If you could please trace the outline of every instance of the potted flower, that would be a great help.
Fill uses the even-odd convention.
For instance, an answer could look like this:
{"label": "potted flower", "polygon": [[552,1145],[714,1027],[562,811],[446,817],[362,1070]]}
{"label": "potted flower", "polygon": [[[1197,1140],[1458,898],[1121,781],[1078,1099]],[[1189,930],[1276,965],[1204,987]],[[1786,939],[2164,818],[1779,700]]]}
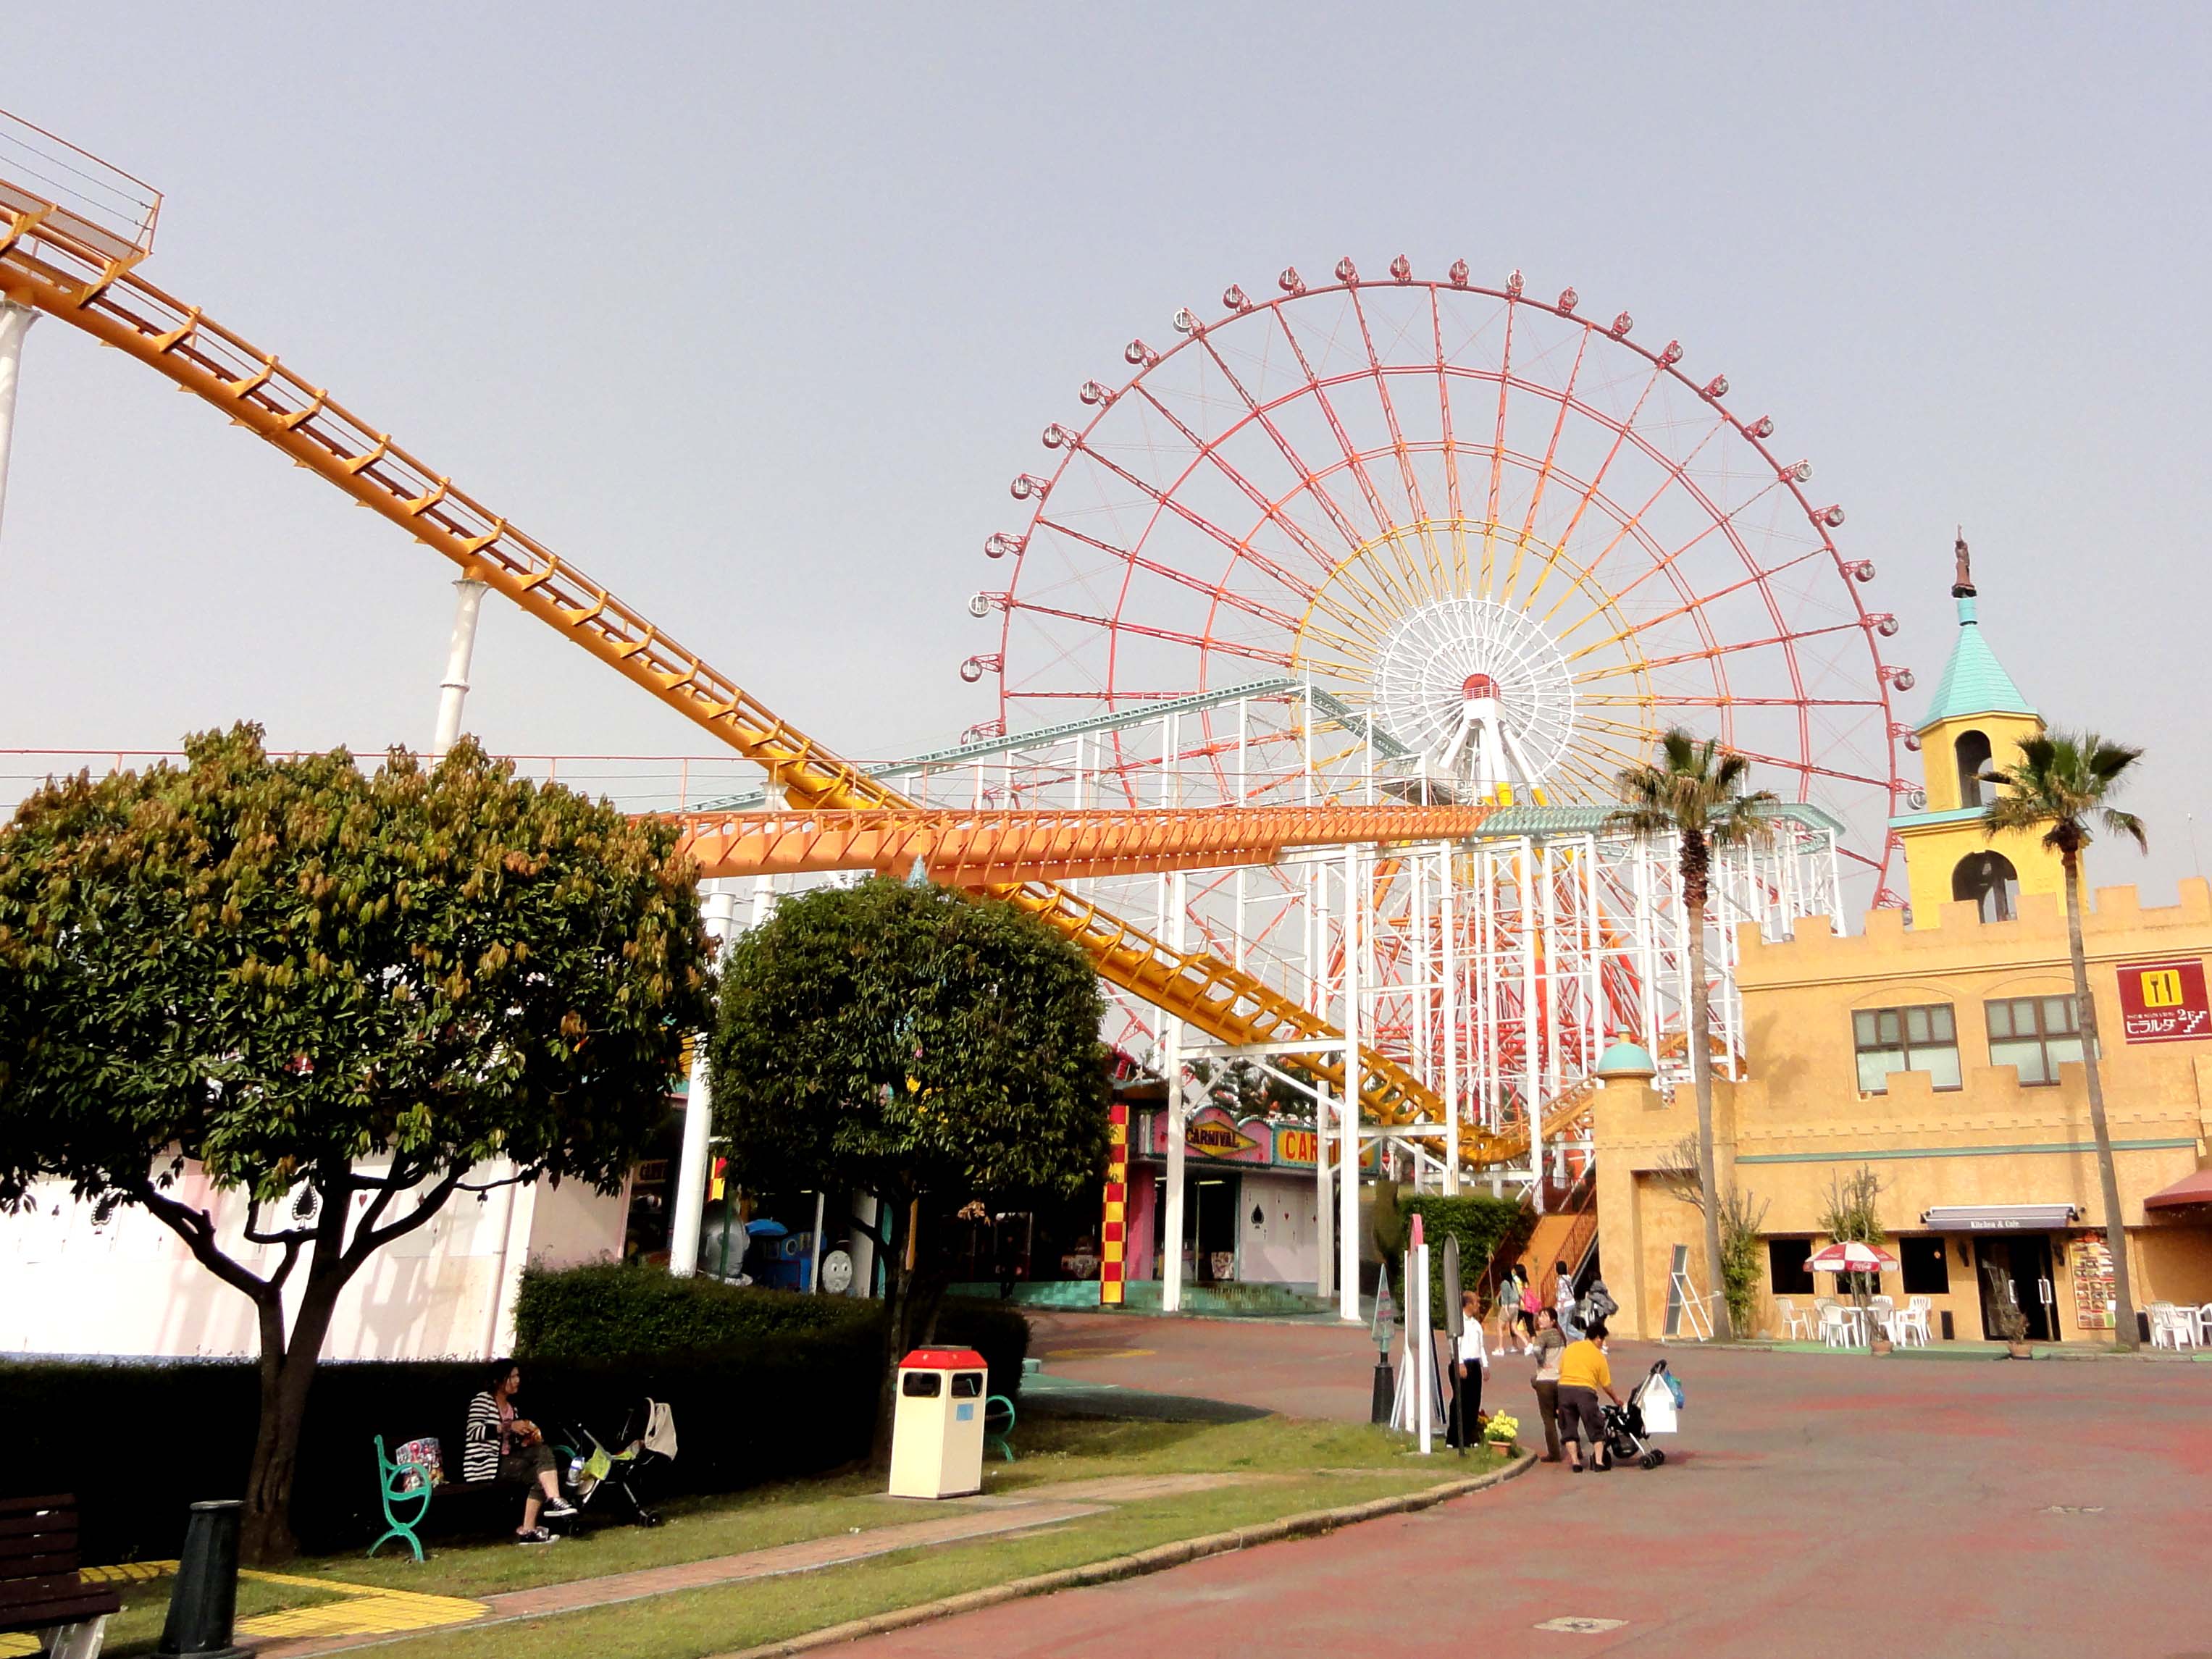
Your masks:
{"label": "potted flower", "polygon": [[1484,1425],[1482,1433],[1486,1445],[1500,1453],[1510,1455],[1516,1446],[1519,1427],[1518,1419],[1503,1412],[1491,1413]]}
{"label": "potted flower", "polygon": [[1995,1262],[1984,1261],[1981,1266],[1985,1282],[1984,1299],[1986,1321],[1995,1334],[2007,1344],[2008,1358],[2028,1360],[2033,1356],[2027,1338],[2027,1322],[2024,1313],[2018,1306],[2010,1281]]}

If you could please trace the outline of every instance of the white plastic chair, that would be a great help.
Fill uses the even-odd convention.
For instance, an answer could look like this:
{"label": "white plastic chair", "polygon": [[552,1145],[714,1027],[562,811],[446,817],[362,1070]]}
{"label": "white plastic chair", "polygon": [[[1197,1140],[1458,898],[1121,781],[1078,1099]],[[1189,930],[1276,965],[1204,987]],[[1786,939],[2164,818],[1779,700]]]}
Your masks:
{"label": "white plastic chair", "polygon": [[1908,1297],[1906,1307],[1893,1310],[1884,1317],[1884,1327],[1893,1343],[1925,1346],[1930,1340],[1929,1316],[1932,1310],[1932,1297],[1925,1296]]}
{"label": "white plastic chair", "polygon": [[2169,1347],[2178,1352],[2183,1346],[2198,1346],[2195,1309],[2185,1314],[2171,1303],[2153,1303],[2147,1310],[2151,1328],[2153,1348]]}
{"label": "white plastic chair", "polygon": [[1793,1298],[1777,1298],[1776,1306],[1784,1322],[1786,1340],[1814,1340],[1817,1334],[1817,1321],[1810,1312],[1798,1310]]}
{"label": "white plastic chair", "polygon": [[1847,1348],[1855,1346],[1850,1323],[1845,1310],[1832,1302],[1820,1309],[1820,1331],[1822,1342],[1826,1346]]}
{"label": "white plastic chair", "polygon": [[2200,1346],[2212,1346],[2212,1303],[2207,1303],[2195,1310],[2195,1316]]}
{"label": "white plastic chair", "polygon": [[1893,1341],[1894,1338],[1891,1329],[1891,1322],[1895,1309],[1894,1297],[1886,1294],[1877,1294],[1869,1298],[1867,1316],[1872,1328]]}

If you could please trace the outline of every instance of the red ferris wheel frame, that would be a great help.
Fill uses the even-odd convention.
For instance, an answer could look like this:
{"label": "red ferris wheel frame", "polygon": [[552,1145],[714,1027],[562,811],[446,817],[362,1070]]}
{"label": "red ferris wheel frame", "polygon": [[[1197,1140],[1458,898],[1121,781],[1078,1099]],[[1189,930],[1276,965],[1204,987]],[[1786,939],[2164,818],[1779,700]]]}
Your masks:
{"label": "red ferris wheel frame", "polygon": [[[1509,465],[1535,479],[1517,544],[1524,550],[1546,490],[1553,481],[1580,495],[1566,531],[1548,538],[1561,551],[1591,508],[1618,526],[1605,550],[1583,563],[1587,574],[1632,536],[1652,562],[1636,580],[1671,583],[1674,606],[1626,631],[1640,632],[1662,619],[1695,629],[1699,649],[1634,663],[1636,673],[1696,661],[1710,668],[1720,690],[1708,699],[1644,695],[1646,705],[1713,709],[1728,732],[1737,708],[1796,708],[1799,757],[1742,751],[1793,776],[1803,800],[1817,776],[1879,793],[1885,819],[1905,790],[1898,751],[1909,730],[1895,720],[1890,693],[1912,688],[1911,671],[1883,662],[1877,640],[1897,633],[1894,617],[1869,611],[1856,590],[1874,576],[1871,560],[1846,560],[1829,533],[1844,521],[1841,507],[1817,505],[1805,492],[1809,465],[1782,462],[1769,447],[1771,418],[1743,419],[1727,409],[1725,375],[1698,383],[1681,369],[1679,342],[1655,349],[1633,338],[1626,312],[1607,324],[1581,313],[1572,288],[1549,303],[1528,297],[1517,270],[1501,289],[1470,282],[1463,260],[1442,281],[1416,281],[1401,255],[1385,282],[1362,281],[1349,258],[1336,265],[1336,282],[1309,287],[1292,268],[1281,274],[1279,296],[1254,301],[1234,285],[1222,297],[1227,314],[1209,324],[1186,308],[1174,318],[1178,338],[1164,351],[1133,338],[1123,354],[1134,372],[1117,388],[1087,381],[1079,395],[1095,411],[1079,428],[1048,424],[1042,442],[1059,454],[1048,475],[1019,474],[1011,494],[1036,504],[1024,532],[988,538],[987,556],[1017,561],[1008,589],[970,600],[974,613],[1002,612],[1000,651],[969,659],[963,678],[1000,674],[1000,716],[983,731],[1025,730],[1016,714],[1067,697],[1133,712],[1170,692],[1120,688],[1113,678],[1122,635],[1198,650],[1201,678],[1217,655],[1282,669],[1286,653],[1215,632],[1224,607],[1272,628],[1295,626],[1296,619],[1231,590],[1226,577],[1212,585],[1202,631],[1159,627],[1126,614],[1131,581],[1141,572],[1200,592],[1207,586],[1202,574],[1167,568],[1142,556],[1155,523],[1172,520],[1293,591],[1316,586],[1267,556],[1178,496],[1200,470],[1241,495],[1261,525],[1279,527],[1324,570],[1340,557],[1285,509],[1297,497],[1318,507],[1348,547],[1370,543],[1330,491],[1350,488],[1379,525],[1395,522],[1376,481],[1395,464],[1428,533],[1414,458],[1442,454],[1450,495],[1440,522],[1500,530],[1501,483]],[[1106,684],[1065,691],[1013,689],[1006,671],[1022,613],[1108,632]],[[1122,585],[1109,605],[1083,611],[1021,595],[1022,574],[1041,527],[1122,562]],[[1121,547],[1049,517],[1051,495],[1080,458],[1148,501],[1152,521]],[[1740,580],[1700,592],[1684,580],[1678,558],[1640,527],[1668,490],[1680,490],[1742,563]],[[1146,481],[1097,442],[1103,423],[1133,396],[1188,446],[1184,470],[1164,484]],[[1272,321],[1297,364],[1285,391],[1255,398],[1212,340],[1218,331],[1249,318]],[[1233,420],[1199,431],[1148,384],[1181,354],[1196,351],[1235,392]],[[1361,296],[1374,291],[1425,294],[1433,349],[1425,361],[1382,361]],[[1857,634],[1869,652],[1863,696],[1809,696],[1796,647],[1819,635]],[[1850,604],[1841,620],[1819,629],[1792,629],[1769,580],[1825,559]],[[1866,772],[1827,766],[1815,751],[1812,713],[1820,708],[1879,712],[1880,755]],[[1736,518],[1775,488],[1788,492],[1814,539],[1784,562],[1771,563],[1745,541]],[[1635,425],[1654,389],[1669,381],[1710,411],[1711,426],[1686,454],[1670,456]],[[1502,346],[1494,366],[1453,361],[1439,309],[1446,295],[1502,305]],[[1710,443],[1732,436],[1748,445],[1767,481],[1747,501],[1729,507],[1712,499],[1692,467]],[[1305,349],[1327,332],[1294,328],[1292,312],[1331,295],[1343,296],[1358,324],[1359,355],[1336,373],[1317,374]],[[1514,333],[1523,313],[1578,331],[1564,385],[1549,386],[1515,373]],[[1625,416],[1577,395],[1585,355],[1595,345],[1635,355],[1649,376]],[[1790,674],[1785,696],[1741,696],[1728,682],[1727,655],[1777,647]],[[1442,431],[1411,441],[1401,426],[1390,382],[1433,375]],[[1724,641],[1714,635],[1705,607],[1753,589],[1773,626],[1764,637]],[[1495,428],[1486,445],[1454,434],[1453,382],[1497,385]],[[1509,447],[1506,409],[1514,392],[1557,407],[1543,455]],[[1270,492],[1246,475],[1224,447],[1257,430],[1288,467],[1289,486]],[[1281,428],[1284,410],[1309,398],[1322,415],[1336,453],[1311,465]],[[1571,413],[1613,437],[1593,475],[1579,477],[1561,463],[1558,450]],[[1330,398],[1351,386],[1371,387],[1388,428],[1387,440],[1356,443]],[[1610,501],[1601,486],[1623,448],[1638,451],[1659,479],[1640,506]],[[1843,853],[1873,874],[1876,904],[1899,902],[1886,884],[1895,846],[1885,823]],[[1462,500],[1459,455],[1487,452],[1491,470],[1480,509]]]}

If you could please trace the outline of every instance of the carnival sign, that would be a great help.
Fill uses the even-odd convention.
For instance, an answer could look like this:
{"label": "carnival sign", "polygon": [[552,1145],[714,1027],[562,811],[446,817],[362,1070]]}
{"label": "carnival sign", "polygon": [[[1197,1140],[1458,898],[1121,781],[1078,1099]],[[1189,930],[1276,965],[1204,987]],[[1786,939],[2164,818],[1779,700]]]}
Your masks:
{"label": "carnival sign", "polygon": [[2116,969],[2124,1040],[2130,1043],[2212,1039],[2212,1000],[2209,1000],[2204,966],[2201,957],[2159,962],[2122,963]]}

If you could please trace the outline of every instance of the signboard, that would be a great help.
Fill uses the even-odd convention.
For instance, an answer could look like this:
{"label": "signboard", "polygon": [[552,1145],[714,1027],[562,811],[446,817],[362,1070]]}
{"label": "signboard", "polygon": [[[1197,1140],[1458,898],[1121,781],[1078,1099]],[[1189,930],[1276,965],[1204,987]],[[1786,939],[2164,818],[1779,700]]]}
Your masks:
{"label": "signboard", "polygon": [[2076,1328],[2085,1332],[2113,1328],[2115,1298],[2112,1257],[2105,1240],[2094,1235],[2074,1237],[2068,1248],[2069,1265],[2072,1279]]}
{"label": "signboard", "polygon": [[2206,975],[2201,957],[2118,964],[2117,974],[2124,1040],[2130,1043],[2212,1039],[2212,1000],[2208,1000]]}
{"label": "signboard", "polygon": [[1234,1158],[1256,1147],[1260,1143],[1226,1118],[1209,1118],[1202,1114],[1186,1127],[1186,1146],[1188,1150],[1211,1158]]}
{"label": "signboard", "polygon": [[[1210,1160],[1311,1172],[1316,1161],[1318,1137],[1314,1128],[1291,1125],[1269,1125],[1263,1118],[1238,1119],[1220,1107],[1208,1104],[1192,1115],[1186,1125],[1186,1149],[1189,1154]],[[1143,1155],[1156,1161],[1165,1158],[1166,1132],[1164,1115],[1158,1111],[1145,1113],[1140,1143]],[[1372,1141],[1362,1148],[1361,1168],[1371,1172],[1376,1162],[1376,1147]]]}

